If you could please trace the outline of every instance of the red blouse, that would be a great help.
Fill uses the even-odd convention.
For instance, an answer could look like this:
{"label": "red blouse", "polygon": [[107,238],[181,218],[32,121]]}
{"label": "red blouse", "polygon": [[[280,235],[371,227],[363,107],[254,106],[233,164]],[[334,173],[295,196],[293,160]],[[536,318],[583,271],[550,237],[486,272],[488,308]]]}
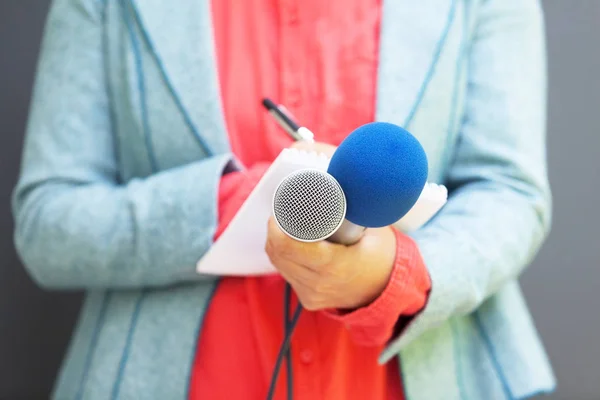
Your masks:
{"label": "red blouse", "polygon": [[[315,132],[316,140],[337,145],[353,129],[374,119],[380,13],[379,0],[215,0],[211,3],[223,107],[232,150],[248,169],[222,177],[219,195],[219,226],[216,237],[222,232],[256,184],[269,164],[291,141],[260,106],[261,99],[268,96],[287,106],[301,123]],[[399,317],[413,315],[424,306],[430,286],[428,274],[414,242],[396,231],[397,257],[389,283],[383,293],[370,305],[341,316],[331,312],[303,312],[291,342],[295,399],[403,399],[402,388],[397,363],[393,361],[383,366],[377,365],[377,358],[389,338]],[[279,275],[263,277],[222,278],[205,317],[190,382],[190,399],[263,399],[266,395],[276,356],[283,338],[283,294],[284,282]],[[276,394],[277,400],[286,398],[286,370],[282,367]]]}

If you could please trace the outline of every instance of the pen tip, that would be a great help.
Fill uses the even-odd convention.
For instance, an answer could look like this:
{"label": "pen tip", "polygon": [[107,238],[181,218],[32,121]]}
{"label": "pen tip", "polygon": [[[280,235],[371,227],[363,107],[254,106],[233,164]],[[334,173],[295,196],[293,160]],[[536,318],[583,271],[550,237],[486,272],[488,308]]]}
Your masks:
{"label": "pen tip", "polygon": [[268,98],[263,98],[262,103],[263,106],[268,110],[274,110],[272,109],[278,108],[277,107],[273,101]]}

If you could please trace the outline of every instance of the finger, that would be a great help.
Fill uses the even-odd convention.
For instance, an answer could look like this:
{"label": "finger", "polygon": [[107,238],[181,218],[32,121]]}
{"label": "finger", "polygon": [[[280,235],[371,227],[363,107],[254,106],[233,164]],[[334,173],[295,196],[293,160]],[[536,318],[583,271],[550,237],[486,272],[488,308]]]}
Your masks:
{"label": "finger", "polygon": [[303,308],[309,311],[315,311],[322,310],[328,308],[327,304],[324,299],[319,298],[311,295],[305,295],[301,292],[296,292],[299,302],[302,304]]}
{"label": "finger", "polygon": [[315,311],[321,309],[327,308],[326,303],[326,298],[312,288],[312,286],[306,284],[295,278],[294,276],[288,275],[284,272],[280,273],[284,279],[290,284],[294,291],[299,301],[305,309],[311,311]]}
{"label": "finger", "polygon": [[333,287],[327,283],[327,279],[316,272],[304,267],[285,260],[277,260],[274,264],[281,275],[294,289],[300,301],[305,308],[312,311],[329,307],[328,304],[334,297],[335,291],[332,291]]}
{"label": "finger", "polygon": [[316,271],[320,270],[324,266],[332,262],[336,255],[344,246],[325,241],[313,242],[303,242],[293,239],[284,233],[277,225],[272,216],[269,220],[267,239],[274,253],[278,254],[280,257],[305,266]]}
{"label": "finger", "polygon": [[271,240],[268,240],[265,247],[265,250],[273,266],[283,275],[292,277],[296,280],[300,280],[308,285],[319,278],[318,272],[281,256],[280,252],[277,251]]}
{"label": "finger", "polygon": [[307,285],[299,280],[294,276],[284,271],[280,271],[280,274],[286,282],[290,284],[294,289],[294,290],[297,294],[300,293],[307,293],[311,290],[309,285]]}
{"label": "finger", "polygon": [[301,283],[308,286],[312,286],[319,281],[319,274],[315,271],[296,263],[274,256],[276,257],[271,258],[271,261],[276,269],[283,275]]}

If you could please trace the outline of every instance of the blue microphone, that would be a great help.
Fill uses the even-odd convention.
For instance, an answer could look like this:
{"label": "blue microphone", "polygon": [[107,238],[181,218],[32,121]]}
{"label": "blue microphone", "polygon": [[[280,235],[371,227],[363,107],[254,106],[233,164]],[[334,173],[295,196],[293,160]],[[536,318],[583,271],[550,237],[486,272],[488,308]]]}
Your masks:
{"label": "blue microphone", "polygon": [[381,227],[391,225],[403,217],[417,201],[426,183],[428,172],[427,156],[419,141],[405,129],[390,123],[374,122],[362,126],[353,131],[340,145],[331,159],[327,173],[313,169],[296,171],[284,179],[276,190],[273,203],[273,212],[276,222],[285,233],[297,240],[309,242],[326,239],[338,243],[349,245],[359,241],[366,227]]}
{"label": "blue microphone", "polygon": [[339,182],[347,200],[347,208],[346,219],[355,224],[367,227],[381,227],[389,225],[399,220],[411,209],[418,199],[426,183],[428,172],[428,164],[425,152],[418,140],[405,129],[390,123],[375,122],[361,126],[351,133],[340,145],[332,157],[327,172]]}

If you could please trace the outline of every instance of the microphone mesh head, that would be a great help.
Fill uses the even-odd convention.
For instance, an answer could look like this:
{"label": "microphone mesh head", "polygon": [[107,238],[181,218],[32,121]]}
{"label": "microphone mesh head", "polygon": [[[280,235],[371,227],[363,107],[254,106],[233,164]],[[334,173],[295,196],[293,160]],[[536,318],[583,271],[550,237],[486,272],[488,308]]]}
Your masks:
{"label": "microphone mesh head", "polygon": [[323,240],[335,233],[345,218],[346,204],[344,193],[335,178],[325,172],[309,169],[293,172],[280,183],[275,192],[273,202],[273,211],[275,219],[281,229],[294,239],[309,242]]}

